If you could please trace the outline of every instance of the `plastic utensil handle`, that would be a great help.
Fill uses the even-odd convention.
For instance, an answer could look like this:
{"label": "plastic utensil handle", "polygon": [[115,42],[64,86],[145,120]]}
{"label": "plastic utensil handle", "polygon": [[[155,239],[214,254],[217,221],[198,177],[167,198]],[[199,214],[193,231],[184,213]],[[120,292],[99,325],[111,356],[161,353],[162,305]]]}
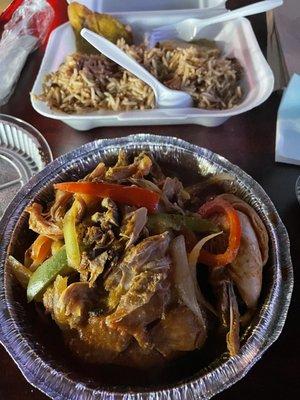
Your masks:
{"label": "plastic utensil handle", "polygon": [[129,71],[142,80],[150,86],[151,86],[155,93],[155,95],[162,90],[168,90],[150,73],[132,58],[125,53],[114,44],[103,37],[85,28],[81,29],[81,36],[85,38],[88,42],[106,56],[124,68]]}
{"label": "plastic utensil handle", "polygon": [[206,20],[201,21],[201,28],[205,24],[211,24],[217,22],[221,22],[233,19],[235,18],[248,16],[253,15],[271,10],[283,4],[283,0],[265,0],[247,6],[241,7],[232,11],[206,19]]}

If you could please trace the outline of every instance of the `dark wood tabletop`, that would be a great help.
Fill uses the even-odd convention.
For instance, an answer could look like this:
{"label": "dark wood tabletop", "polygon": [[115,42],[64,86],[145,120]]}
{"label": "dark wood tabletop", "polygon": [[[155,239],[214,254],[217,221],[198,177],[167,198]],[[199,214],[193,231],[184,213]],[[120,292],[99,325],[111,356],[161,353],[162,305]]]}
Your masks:
{"label": "dark wood tabletop", "polygon": [[[30,56],[23,71],[15,91],[8,104],[0,108],[0,112],[18,117],[32,124],[44,135],[56,157],[88,142],[100,138],[110,138],[142,132],[147,132],[156,134],[176,136],[220,154],[239,166],[260,183],[272,200],[289,232],[295,275],[295,284],[294,293],[286,324],[280,337],[267,351],[260,360],[242,380],[214,398],[225,400],[247,400],[271,398],[275,400],[285,400],[293,398],[300,393],[299,364],[299,341],[300,336],[299,307],[300,277],[297,268],[300,263],[300,207],[296,200],[294,187],[296,179],[300,173],[300,167],[275,163],[274,158],[277,111],[281,97],[281,93],[273,93],[265,103],[249,112],[233,117],[221,126],[214,128],[209,128],[196,125],[98,128],[85,132],[79,132],[60,122],[43,117],[34,111],[30,103],[29,95],[43,55],[44,50],[40,49]],[[2,347],[0,351],[1,368],[0,381],[0,400],[18,400],[22,399],[39,400],[48,398],[30,386]],[[264,14],[250,18],[263,52],[266,48],[266,24]],[[66,19],[66,7],[63,0],[51,1],[56,10],[56,25]],[[235,0],[228,2],[230,8],[248,4],[249,1]]]}

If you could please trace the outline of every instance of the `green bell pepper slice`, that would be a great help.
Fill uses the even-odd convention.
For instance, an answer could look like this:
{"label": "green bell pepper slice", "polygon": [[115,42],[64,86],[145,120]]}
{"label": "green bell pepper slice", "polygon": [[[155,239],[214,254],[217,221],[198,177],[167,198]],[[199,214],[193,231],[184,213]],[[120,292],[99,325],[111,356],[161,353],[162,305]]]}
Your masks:
{"label": "green bell pepper slice", "polygon": [[8,258],[7,263],[13,273],[15,277],[24,289],[26,289],[28,285],[28,283],[32,275],[32,272],[12,256],[10,255]]}
{"label": "green bell pepper slice", "polygon": [[185,227],[194,232],[202,233],[207,232],[219,232],[220,230],[216,224],[209,220],[203,219],[197,215],[186,215],[176,214],[158,213],[149,216],[148,219],[147,226],[152,234],[159,234],[171,229],[178,231]]}
{"label": "green bell pepper slice", "polygon": [[71,267],[78,268],[81,260],[81,255],[76,227],[76,222],[78,211],[80,206],[78,201],[75,199],[71,207],[65,215],[63,222],[63,231],[66,251],[68,262]]}
{"label": "green bell pepper slice", "polygon": [[29,280],[27,288],[27,296],[28,302],[30,302],[38,297],[42,294],[51,282],[53,282],[57,275],[66,275],[73,271],[73,269],[69,267],[68,262],[65,245],[63,246],[51,257],[44,262],[34,271]]}

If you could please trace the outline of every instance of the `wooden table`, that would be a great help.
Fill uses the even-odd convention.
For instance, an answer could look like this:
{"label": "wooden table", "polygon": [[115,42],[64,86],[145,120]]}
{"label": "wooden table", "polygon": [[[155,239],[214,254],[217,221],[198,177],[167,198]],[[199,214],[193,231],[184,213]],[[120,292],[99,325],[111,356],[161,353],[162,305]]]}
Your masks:
{"label": "wooden table", "polygon": [[[271,398],[275,400],[285,400],[294,398],[296,393],[300,394],[299,363],[299,345],[298,341],[300,337],[299,306],[296,296],[300,288],[300,277],[296,267],[300,264],[300,208],[296,200],[294,188],[296,178],[300,175],[300,167],[282,164],[275,164],[274,160],[276,121],[277,111],[281,96],[276,92],[261,106],[247,113],[232,118],[220,127],[210,128],[194,125],[145,127],[99,128],[86,132],[79,132],[57,121],[46,118],[36,113],[31,106],[29,96],[44,51],[40,50],[31,55],[22,73],[14,94],[7,105],[3,107],[0,111],[23,119],[35,126],[43,133],[56,157],[81,145],[98,138],[111,138],[141,132],[177,136],[200,146],[205,147],[222,155],[242,168],[261,184],[274,203],[290,235],[292,257],[295,268],[295,290],[286,324],[279,339],[253,368],[244,379],[214,398],[225,400],[247,400]],[[1,366],[0,389],[0,398],[4,400],[18,400],[22,399],[39,400],[47,398],[28,384],[2,347],[0,353]],[[265,16],[261,15],[251,19],[255,32],[264,51],[266,46]],[[61,22],[66,18],[64,1],[53,0],[57,12],[56,23]],[[249,3],[249,1],[236,0],[228,3],[231,8]]]}

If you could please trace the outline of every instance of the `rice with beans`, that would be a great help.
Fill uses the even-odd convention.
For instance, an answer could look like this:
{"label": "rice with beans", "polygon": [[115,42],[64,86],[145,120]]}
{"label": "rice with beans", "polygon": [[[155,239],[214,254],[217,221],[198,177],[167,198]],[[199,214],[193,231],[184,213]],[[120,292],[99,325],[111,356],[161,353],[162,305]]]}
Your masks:
{"label": "rice with beans", "polygon": [[[171,43],[163,43],[149,50],[144,44],[138,45],[127,45],[122,38],[117,45],[141,64],[164,84],[170,88],[188,92],[193,97],[194,107],[206,109],[230,109],[241,102],[243,94],[240,84],[242,68],[236,58],[226,58],[222,56],[220,50],[214,46],[189,44],[181,45]],[[46,102],[52,108],[67,113],[77,113],[86,111],[105,110],[139,110],[155,108],[155,97],[151,88],[133,75],[102,55],[91,55],[75,53],[66,57],[66,58],[57,71],[49,74],[45,78],[42,94],[38,98]]]}

